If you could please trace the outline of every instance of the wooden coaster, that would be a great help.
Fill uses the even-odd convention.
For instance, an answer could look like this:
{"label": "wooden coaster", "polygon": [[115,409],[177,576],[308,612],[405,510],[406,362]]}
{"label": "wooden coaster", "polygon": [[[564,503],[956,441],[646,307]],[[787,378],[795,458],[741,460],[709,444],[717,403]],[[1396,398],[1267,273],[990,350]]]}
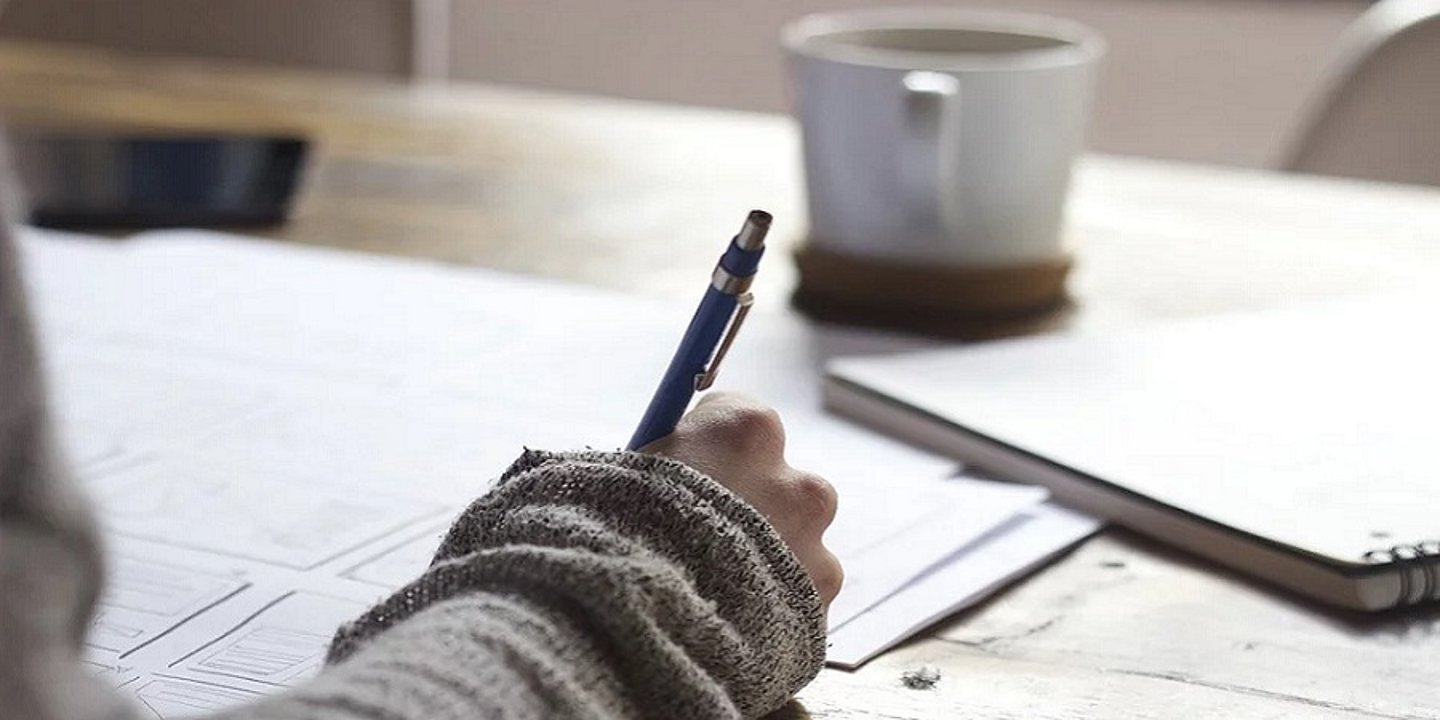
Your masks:
{"label": "wooden coaster", "polygon": [[1073,262],[1068,256],[1051,261],[1010,267],[972,268],[902,263],[843,255],[804,244],[794,252],[801,280],[792,300],[796,308],[821,321],[881,327],[963,339],[979,339],[1032,332],[1053,326],[1071,306],[1063,287]]}

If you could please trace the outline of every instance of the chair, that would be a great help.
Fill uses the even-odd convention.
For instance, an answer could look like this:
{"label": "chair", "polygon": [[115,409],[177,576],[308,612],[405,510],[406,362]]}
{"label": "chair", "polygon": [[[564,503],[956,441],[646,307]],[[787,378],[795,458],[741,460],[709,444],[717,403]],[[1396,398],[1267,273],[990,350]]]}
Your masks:
{"label": "chair", "polygon": [[1300,124],[1281,163],[1283,170],[1418,184],[1440,185],[1440,0],[1381,0],[1352,24],[1342,36],[1309,112]]}

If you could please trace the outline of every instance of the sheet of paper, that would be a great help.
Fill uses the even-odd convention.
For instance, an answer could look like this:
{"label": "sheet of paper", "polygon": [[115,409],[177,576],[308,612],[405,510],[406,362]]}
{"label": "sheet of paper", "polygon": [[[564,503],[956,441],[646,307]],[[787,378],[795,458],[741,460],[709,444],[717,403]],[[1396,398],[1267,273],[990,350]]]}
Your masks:
{"label": "sheet of paper", "polygon": [[[912,580],[872,608],[831,629],[827,663],[841,668],[855,668],[935,622],[986,597],[1000,587],[1016,579],[1096,531],[1101,522],[1048,502],[1028,508],[1011,520],[962,547],[928,573]],[[979,480],[955,482],[991,483]]]}
{"label": "sheet of paper", "polygon": [[[179,231],[120,243],[29,233],[23,243],[64,440],[99,513],[117,559],[87,653],[97,673],[128,689],[159,718],[175,717],[240,701],[293,684],[314,671],[336,626],[421,572],[450,520],[525,448],[619,447],[640,414],[691,310],[549,282],[468,269],[252,242],[206,233]],[[1039,490],[1010,485],[945,483],[953,464],[861,430],[820,412],[818,370],[832,353],[912,349],[915,341],[811,327],[786,316],[753,314],[721,375],[720,388],[747,392],[777,405],[787,423],[789,460],[831,479],[842,501],[828,540],[847,568],[847,585],[831,612],[832,627],[858,621],[914,578],[1045,497]]]}
{"label": "sheet of paper", "polygon": [[[900,587],[948,558],[955,549],[961,548],[1046,498],[1047,494],[1039,488],[998,484],[975,485],[960,493],[943,481],[936,481],[931,489],[893,487],[886,490],[855,493],[845,501],[859,509],[831,532],[837,540],[829,543],[847,571],[845,586],[828,611],[829,628],[836,629],[892,595]],[[867,523],[870,535],[863,544],[844,541],[857,518]],[[955,504],[955,499],[963,494],[963,504]],[[923,515],[916,503],[926,503]],[[896,495],[916,493],[901,500]]]}

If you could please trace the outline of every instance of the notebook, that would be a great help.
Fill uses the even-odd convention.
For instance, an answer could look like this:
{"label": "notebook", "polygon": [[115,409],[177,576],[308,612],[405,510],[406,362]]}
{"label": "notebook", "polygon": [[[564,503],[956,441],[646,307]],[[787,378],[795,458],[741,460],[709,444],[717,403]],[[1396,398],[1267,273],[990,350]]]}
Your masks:
{"label": "notebook", "polygon": [[1008,478],[1047,486],[1056,499],[1319,601],[1369,611],[1440,600],[1440,470],[1435,451],[1440,442],[1440,342],[1436,333],[1440,295],[1389,295],[1243,315],[1206,318],[1111,335],[1045,337],[870,358],[839,358],[827,367],[826,406],[840,414]]}

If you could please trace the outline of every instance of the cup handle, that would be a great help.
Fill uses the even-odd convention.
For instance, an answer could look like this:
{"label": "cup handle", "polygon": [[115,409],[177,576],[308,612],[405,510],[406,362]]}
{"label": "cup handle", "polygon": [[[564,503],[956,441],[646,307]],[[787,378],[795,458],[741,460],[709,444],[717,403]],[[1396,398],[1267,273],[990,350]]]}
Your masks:
{"label": "cup handle", "polygon": [[955,161],[960,95],[960,82],[955,76],[934,71],[910,71],[902,77],[905,94],[907,135],[902,171],[906,186],[904,196],[914,202],[910,215],[914,221],[939,229],[952,225]]}

